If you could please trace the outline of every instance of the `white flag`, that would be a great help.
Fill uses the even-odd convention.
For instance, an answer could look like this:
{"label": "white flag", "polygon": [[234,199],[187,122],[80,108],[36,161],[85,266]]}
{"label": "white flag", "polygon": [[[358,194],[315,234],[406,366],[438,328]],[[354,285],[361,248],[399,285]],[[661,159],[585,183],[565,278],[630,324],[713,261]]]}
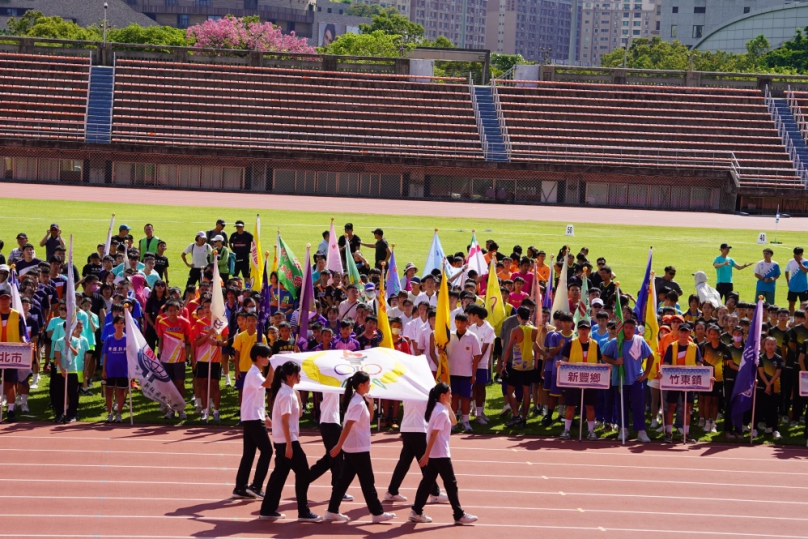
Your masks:
{"label": "white flag", "polygon": [[104,256],[108,256],[110,254],[111,242],[111,238],[113,230],[115,219],[115,214],[112,214],[105,244]]}
{"label": "white flag", "polygon": [[[11,305],[12,309],[18,312],[24,323],[26,331],[25,342],[30,342],[29,329],[25,320],[24,310],[19,291],[19,283],[16,277],[16,272],[12,268],[11,274],[8,280],[12,300]],[[25,369],[18,369],[18,380],[25,380],[32,372],[32,368],[27,368]]]}
{"label": "white flag", "polygon": [[175,411],[182,411],[185,406],[185,402],[161,363],[156,357],[145,341],[140,331],[135,324],[128,309],[125,309],[126,331],[126,343],[127,359],[130,379],[137,379],[145,396],[150,399],[166,405]]}
{"label": "white flag", "polygon": [[225,308],[225,305],[218,263],[218,254],[214,256],[213,265],[213,280],[211,290],[212,295],[210,308],[212,325],[219,335],[228,325]]}
{"label": "white flag", "polygon": [[329,236],[329,240],[327,252],[326,269],[333,272],[343,273],[343,269],[340,251],[338,245],[338,238],[334,231],[333,219],[330,225]]}
{"label": "white flag", "polygon": [[551,315],[558,311],[570,311],[567,286],[567,257],[565,253],[563,257],[562,268],[555,294],[551,311]]}

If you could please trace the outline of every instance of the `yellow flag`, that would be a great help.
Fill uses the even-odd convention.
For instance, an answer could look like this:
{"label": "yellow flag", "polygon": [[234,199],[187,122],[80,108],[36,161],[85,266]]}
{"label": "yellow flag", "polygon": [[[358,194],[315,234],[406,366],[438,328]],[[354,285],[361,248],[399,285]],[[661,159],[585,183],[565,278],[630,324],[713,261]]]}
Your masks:
{"label": "yellow flag", "polygon": [[646,303],[645,324],[645,328],[644,339],[651,349],[654,356],[654,364],[651,368],[647,379],[652,380],[656,378],[660,366],[659,347],[659,327],[655,308],[656,300],[655,279],[652,271],[649,281],[649,291]]}
{"label": "yellow flag", "polygon": [[380,347],[392,349],[394,348],[391,329],[387,312],[386,296],[384,286],[384,278],[381,278],[379,284],[379,289],[377,297],[378,304],[377,325],[379,330],[382,334],[382,339],[380,343]]}
{"label": "yellow flag", "polygon": [[485,300],[485,306],[488,311],[487,321],[493,326],[497,336],[500,332],[502,323],[507,316],[505,305],[502,296],[496,272],[495,257],[492,257],[489,269]]}
{"label": "yellow flag", "polygon": [[439,355],[439,361],[436,379],[439,382],[449,383],[449,372],[448,357],[445,351],[450,339],[451,323],[450,316],[448,283],[445,272],[442,269],[440,287],[439,291],[434,334],[436,343],[442,350]]}
{"label": "yellow flag", "polygon": [[253,236],[253,241],[251,245],[250,260],[250,272],[252,280],[251,287],[252,290],[260,291],[262,287],[263,263],[263,256],[260,241],[260,218],[257,214]]}

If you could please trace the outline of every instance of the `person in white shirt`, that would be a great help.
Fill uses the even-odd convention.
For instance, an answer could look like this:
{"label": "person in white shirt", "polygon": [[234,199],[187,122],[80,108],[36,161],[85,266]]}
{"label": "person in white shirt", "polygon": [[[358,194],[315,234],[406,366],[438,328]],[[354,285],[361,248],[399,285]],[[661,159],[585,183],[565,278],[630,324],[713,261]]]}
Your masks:
{"label": "person in white shirt", "polygon": [[481,359],[477,368],[475,382],[472,388],[473,396],[476,408],[476,424],[488,425],[488,419],[484,413],[486,394],[486,386],[491,380],[491,356],[496,336],[494,328],[486,320],[488,312],[485,307],[472,303],[467,306],[466,313],[469,318],[469,331],[478,337],[481,350]]}
{"label": "person in white shirt", "polygon": [[455,316],[457,330],[451,333],[450,339],[446,346],[453,397],[453,410],[462,412],[462,418],[461,422],[464,432],[473,432],[469,422],[470,402],[472,394],[472,387],[476,380],[476,374],[478,366],[482,358],[480,344],[476,335],[468,331],[468,315],[461,313]]}
{"label": "person in white shirt", "polygon": [[300,381],[300,365],[288,360],[275,371],[270,393],[272,405],[272,434],[276,449],[275,466],[268,483],[267,490],[259,514],[261,520],[278,520],[286,517],[277,511],[284,485],[291,469],[295,472],[295,490],[298,509],[298,521],[309,522],[321,522],[323,518],[311,512],[308,505],[307,495],[310,482],[307,458],[299,442],[299,420],[302,415],[302,408],[299,393],[292,388]]}
{"label": "person in white shirt", "polygon": [[345,320],[346,318],[357,319],[357,309],[359,305],[359,290],[356,284],[351,284],[346,287],[347,299],[343,301],[339,304],[339,320]]}
{"label": "person in white shirt", "polygon": [[[251,348],[250,355],[253,364],[244,376],[244,382],[241,395],[240,418],[243,429],[243,453],[236,479],[233,498],[249,498],[264,497],[262,486],[267,474],[273,450],[267,430],[273,424],[266,416],[266,388],[271,387],[271,381],[264,378],[261,372],[269,365],[269,357],[273,354],[267,345],[258,343]],[[257,449],[260,451],[253,482],[248,486],[249,476]]]}
{"label": "person in white shirt", "polygon": [[418,523],[428,523],[433,520],[422,512],[433,485],[439,474],[443,481],[448,500],[452,507],[455,525],[467,525],[477,521],[477,517],[464,512],[459,502],[457,481],[453,469],[449,444],[452,428],[456,423],[456,418],[451,411],[452,393],[448,385],[440,382],[430,392],[425,411],[425,418],[428,422],[427,429],[428,442],[425,453],[418,462],[423,470],[423,477],[418,487],[409,520]]}
{"label": "person in white shirt", "polygon": [[[191,244],[182,252],[181,257],[184,263],[190,268],[188,280],[186,286],[191,286],[202,280],[202,272],[209,262],[209,258],[213,250],[210,244],[207,243],[207,237],[205,231],[201,231],[196,234],[195,242]],[[187,257],[190,253],[192,262],[188,262]]]}
{"label": "person in white shirt", "polygon": [[[389,486],[383,501],[396,502],[404,502],[408,499],[399,493],[399,489],[409,469],[413,459],[419,460],[424,456],[427,445],[427,423],[425,417],[426,401],[404,401],[404,414],[400,429],[402,444],[399,460],[392,475]],[[430,503],[448,503],[448,497],[443,494],[435,481],[430,489]],[[421,468],[422,474],[426,473],[425,468]]]}
{"label": "person in white shirt", "polygon": [[369,408],[373,406],[372,401],[366,396],[370,389],[370,378],[368,374],[359,370],[345,381],[346,387],[341,406],[345,411],[343,431],[336,445],[329,454],[334,458],[343,450],[345,460],[339,480],[333,489],[325,516],[326,521],[349,521],[349,517],[338,512],[345,493],[355,477],[358,476],[364,499],[372,515],[372,522],[377,523],[384,522],[395,518],[395,513],[385,513],[376,491],[370,452],[371,445],[370,426],[371,416]]}
{"label": "person in white shirt", "polygon": [[[330,452],[339,440],[342,430],[340,416],[340,393],[323,392],[320,404],[320,415],[319,424],[322,440],[326,450],[326,454],[310,468],[310,481],[313,482],[323,475],[327,470],[331,470],[331,482],[332,488],[336,487],[344,462],[344,456],[342,452],[335,457],[330,456]],[[353,501],[353,496],[346,493],[343,497],[343,501]]]}
{"label": "person in white shirt", "polygon": [[427,317],[429,309],[429,302],[424,302],[417,304],[417,314],[409,323],[405,324],[403,334],[404,338],[410,342],[411,347],[415,346],[412,351],[414,355],[418,355],[424,352],[418,348],[417,349],[418,339],[423,326],[427,324]]}
{"label": "person in white shirt", "polygon": [[417,305],[424,301],[428,302],[431,307],[436,308],[437,306],[437,293],[435,289],[435,277],[430,274],[424,276],[421,282],[421,286],[425,290],[419,294],[414,302]]}

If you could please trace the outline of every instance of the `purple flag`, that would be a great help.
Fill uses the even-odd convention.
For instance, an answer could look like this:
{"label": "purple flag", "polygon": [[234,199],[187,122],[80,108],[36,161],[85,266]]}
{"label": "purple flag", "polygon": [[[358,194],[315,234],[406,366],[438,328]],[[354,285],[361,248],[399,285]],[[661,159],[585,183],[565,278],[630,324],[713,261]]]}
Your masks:
{"label": "purple flag", "polygon": [[301,287],[298,320],[298,343],[303,342],[307,342],[307,335],[310,313],[316,312],[314,301],[314,292],[312,276],[312,268],[310,262],[310,245],[307,245],[305,261],[305,268]]}
{"label": "purple flag", "polygon": [[263,272],[261,294],[261,299],[258,308],[258,321],[257,330],[260,335],[266,335],[266,330],[268,326],[271,313],[270,312],[271,292],[266,265],[266,261],[263,262]]}
{"label": "purple flag", "polygon": [[646,305],[647,301],[657,302],[656,298],[649,298],[649,286],[651,277],[652,261],[652,250],[650,248],[645,276],[642,285],[638,293],[634,313],[640,325],[645,324],[646,310]]}
{"label": "purple flag", "polygon": [[759,299],[756,306],[750,331],[744,349],[740,365],[736,377],[736,382],[731,397],[732,422],[734,427],[740,430],[743,420],[744,414],[752,408],[753,394],[759,361],[762,329],[763,301]]}

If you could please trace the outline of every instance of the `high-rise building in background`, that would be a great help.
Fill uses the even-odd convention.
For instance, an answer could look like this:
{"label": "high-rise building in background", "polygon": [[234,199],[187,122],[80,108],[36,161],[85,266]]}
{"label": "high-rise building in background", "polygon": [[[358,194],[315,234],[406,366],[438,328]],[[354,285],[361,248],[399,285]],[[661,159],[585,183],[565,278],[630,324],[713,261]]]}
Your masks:
{"label": "high-rise building in background", "polygon": [[630,44],[631,40],[639,38],[650,38],[660,35],[662,0],[622,0],[617,2],[611,1],[591,2],[583,1],[581,28],[579,43],[579,58],[581,62],[600,66],[602,56]]}
{"label": "high-rise building in background", "polygon": [[[485,47],[492,51],[507,54],[520,54],[527,60],[534,61],[567,60],[569,56],[571,21],[571,0],[489,0],[486,26]],[[575,50],[573,54],[577,60],[577,54]]]}
{"label": "high-rise building in background", "polygon": [[486,11],[489,0],[411,0],[409,19],[421,25],[425,28],[425,37],[430,40],[434,40],[439,36],[444,36],[453,42],[457,47],[464,48],[480,49],[485,48],[486,26]]}

